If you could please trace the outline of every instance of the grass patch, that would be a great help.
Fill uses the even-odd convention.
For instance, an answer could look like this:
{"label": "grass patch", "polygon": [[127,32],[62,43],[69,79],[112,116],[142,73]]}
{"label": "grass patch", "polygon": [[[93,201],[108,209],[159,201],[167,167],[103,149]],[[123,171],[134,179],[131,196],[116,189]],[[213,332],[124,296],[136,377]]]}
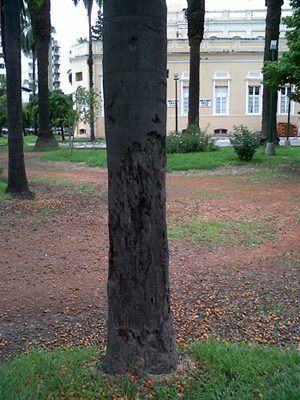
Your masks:
{"label": "grass patch", "polygon": [[263,244],[263,239],[272,240],[276,237],[274,230],[271,225],[259,220],[251,221],[240,220],[235,222],[223,222],[215,220],[209,221],[205,221],[201,219],[194,221],[183,223],[178,219],[177,221],[168,223],[168,235],[176,240],[184,239],[189,243],[196,245],[201,245],[208,247],[235,244],[239,243],[248,246],[254,246]]}
{"label": "grass patch", "polygon": [[190,170],[188,169],[211,170],[219,167],[228,166],[236,166],[247,165],[255,167],[263,165],[271,166],[288,165],[300,165],[300,147],[277,146],[276,149],[276,155],[274,156],[265,155],[265,148],[259,147],[253,159],[249,162],[241,162],[232,147],[220,147],[217,151],[208,153],[171,154],[167,154],[167,171],[170,172],[178,170]]}
{"label": "grass patch", "polygon": [[65,148],[53,151],[41,154],[39,157],[49,160],[56,161],[67,161],[79,163],[81,162],[93,167],[107,167],[107,154],[105,149],[74,149],[71,155],[71,148],[63,149]]}
{"label": "grass patch", "polygon": [[3,362],[0,366],[0,388],[1,398],[10,400],[29,399],[35,400],[70,399],[76,400],[85,399],[147,399],[151,398],[163,400],[182,398],[190,400],[206,400],[227,399],[246,400],[254,399],[295,400],[300,398],[299,376],[300,372],[300,352],[295,348],[286,349],[268,348],[264,346],[239,343],[230,344],[215,340],[195,343],[188,349],[196,363],[193,371],[185,372],[179,371],[157,381],[153,379],[132,377],[124,378],[116,378],[104,375],[91,368],[100,355],[96,348],[81,348],[57,350],[50,352],[43,350],[33,350],[26,354],[22,354],[10,361]]}

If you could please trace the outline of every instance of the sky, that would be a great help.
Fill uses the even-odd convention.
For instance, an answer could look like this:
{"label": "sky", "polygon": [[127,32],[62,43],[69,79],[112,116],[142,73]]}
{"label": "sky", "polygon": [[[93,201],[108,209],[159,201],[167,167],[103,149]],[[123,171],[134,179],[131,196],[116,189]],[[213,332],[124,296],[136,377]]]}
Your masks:
{"label": "sky", "polygon": [[[87,14],[82,1],[80,1],[76,8],[74,5],[73,0],[51,0],[51,22],[57,31],[53,37],[61,42],[61,74],[62,90],[66,93],[72,93],[72,88],[68,81],[67,72],[70,68],[69,57],[69,51],[72,45],[77,44],[76,39],[80,37],[84,38],[88,36],[88,27]],[[234,10],[255,9],[265,9],[265,0],[235,0],[206,0],[206,11]],[[167,0],[167,4],[181,3],[183,8],[187,8],[187,2],[178,0]],[[98,8],[95,3],[93,11],[93,25],[97,17],[97,12]],[[289,8],[289,0],[284,0],[283,8]]]}

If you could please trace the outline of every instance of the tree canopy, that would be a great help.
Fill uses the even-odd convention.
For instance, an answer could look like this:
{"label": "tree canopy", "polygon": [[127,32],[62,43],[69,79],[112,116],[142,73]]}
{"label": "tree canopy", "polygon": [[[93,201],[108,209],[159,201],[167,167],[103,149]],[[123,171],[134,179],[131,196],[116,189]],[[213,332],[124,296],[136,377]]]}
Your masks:
{"label": "tree canopy", "polygon": [[286,33],[287,45],[289,47],[289,51],[284,53],[277,63],[269,61],[265,63],[263,70],[264,75],[268,77],[263,83],[268,88],[272,90],[278,90],[281,86],[285,86],[286,84],[290,84],[294,85],[294,90],[290,95],[291,99],[297,102],[300,102],[300,31],[300,0],[291,0],[290,4],[293,8],[293,15],[283,18],[283,21],[289,29]]}

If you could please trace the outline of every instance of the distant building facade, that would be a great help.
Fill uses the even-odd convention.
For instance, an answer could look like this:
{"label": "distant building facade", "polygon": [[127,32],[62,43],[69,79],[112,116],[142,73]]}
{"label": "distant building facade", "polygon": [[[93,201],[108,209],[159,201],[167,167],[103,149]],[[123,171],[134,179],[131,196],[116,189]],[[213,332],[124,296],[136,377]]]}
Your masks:
{"label": "distant building facade", "polygon": [[[61,89],[61,52],[61,45],[59,41],[52,39],[51,45],[49,51],[49,65],[48,86],[50,91]],[[28,87],[28,82],[32,82],[33,78],[33,61],[32,57],[27,57],[22,51],[21,55],[22,77],[22,87]],[[22,90],[22,102],[28,102],[29,100],[30,92]],[[38,77],[38,73],[37,60],[35,70],[36,77],[35,78],[37,82]]]}
{"label": "distant building facade", "polygon": [[[212,134],[226,134],[233,129],[233,126],[243,124],[254,132],[261,130],[262,104],[262,94],[263,90],[261,69],[263,64],[265,29],[266,10],[235,11],[206,12],[204,38],[201,45],[200,62],[200,97],[199,108],[201,128]],[[185,12],[175,5],[168,8],[167,21],[168,49],[167,58],[168,77],[167,82],[167,133],[175,129],[175,85],[177,85],[178,126],[180,130],[186,128],[188,119],[189,71],[189,48]],[[72,78],[74,93],[82,87],[88,87],[88,69],[87,65],[88,43],[74,45],[71,50]],[[94,58],[94,85],[100,92],[102,100],[102,107],[97,119],[95,132],[97,137],[104,137],[104,121],[102,55],[102,42],[93,42]],[[289,87],[283,87],[278,93],[278,106],[277,115],[278,123],[287,122]],[[292,102],[291,107],[291,123],[300,127],[299,105]],[[287,49],[285,35],[286,27],[282,24],[280,28],[279,55]],[[89,136],[89,125],[80,124],[76,129],[75,134],[82,137]],[[290,15],[292,11],[283,9],[282,16]],[[178,74],[178,82],[174,81],[174,73]]]}

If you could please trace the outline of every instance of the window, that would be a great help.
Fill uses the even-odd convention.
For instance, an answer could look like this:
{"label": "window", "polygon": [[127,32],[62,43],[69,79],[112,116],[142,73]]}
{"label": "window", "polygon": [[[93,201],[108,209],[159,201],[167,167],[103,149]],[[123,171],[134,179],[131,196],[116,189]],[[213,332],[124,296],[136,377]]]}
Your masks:
{"label": "window", "polygon": [[288,114],[288,110],[289,100],[288,94],[291,93],[291,88],[290,86],[288,87],[282,87],[279,92],[280,98],[280,103],[279,101],[280,107],[280,114]]}
{"label": "window", "polygon": [[248,89],[248,114],[259,114],[260,108],[260,86],[249,86]]}
{"label": "window", "polygon": [[5,69],[5,64],[0,63],[2,64],[0,64],[0,69]]}
{"label": "window", "polygon": [[215,113],[218,114],[226,114],[227,112],[228,92],[228,87],[217,87],[216,85],[215,90]]}
{"label": "window", "polygon": [[78,81],[82,81],[82,72],[77,72],[75,75],[75,80]]}
{"label": "window", "polygon": [[189,87],[184,86],[183,89],[183,115],[188,115],[189,105]]}
{"label": "window", "polygon": [[223,135],[228,133],[228,130],[226,129],[215,129],[214,132],[214,134],[219,135]]}
{"label": "window", "polygon": [[215,71],[213,75],[213,111],[214,115],[229,115],[230,103],[229,105],[230,97],[230,83],[231,79],[229,71]]}

